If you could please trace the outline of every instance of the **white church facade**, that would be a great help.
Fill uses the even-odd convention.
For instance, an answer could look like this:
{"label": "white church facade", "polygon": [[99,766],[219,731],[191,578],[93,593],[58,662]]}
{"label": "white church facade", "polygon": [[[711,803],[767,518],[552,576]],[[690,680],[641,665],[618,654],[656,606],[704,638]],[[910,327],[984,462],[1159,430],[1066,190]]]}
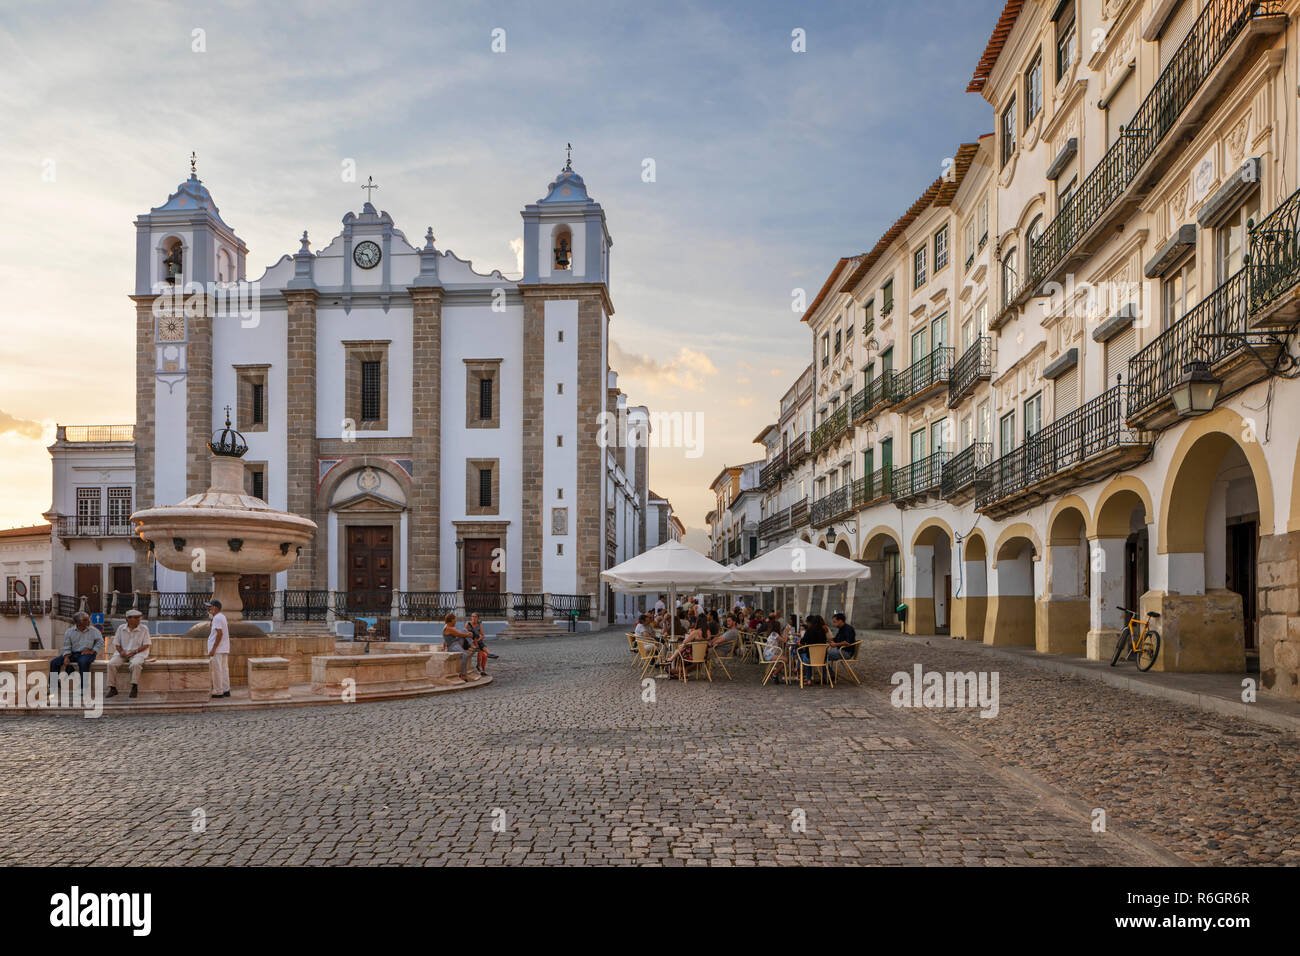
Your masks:
{"label": "white church facade", "polygon": [[[227,415],[247,441],[246,490],[276,507],[312,518],[320,530],[288,572],[240,583],[250,602],[347,603],[380,613],[416,594],[425,606],[447,607],[461,593],[460,607],[502,617],[512,595],[553,596],[557,615],[574,607],[607,621],[633,613],[633,604],[602,589],[598,572],[645,549],[648,494],[647,409],[628,405],[608,364],[610,237],[603,208],[589,196],[582,177],[567,164],[540,200],[523,208],[523,275],[484,273],[437,244],[431,228],[417,244],[370,202],[343,217],[341,232],[316,249],[305,232],[298,248],[249,281],[246,245],[222,217],[207,187],[192,173],[163,204],[136,218],[136,419],[132,439],[134,473],[128,481],[135,509],[174,503],[207,487],[207,440]],[[132,589],[170,594],[205,592],[211,580],[200,570],[185,574],[157,567],[145,542],[133,541]],[[78,493],[56,487],[52,520],[56,529],[100,526],[64,520]],[[94,573],[81,570],[79,580],[55,580],[55,590],[81,597]],[[103,569],[101,592],[123,591],[124,572]],[[608,421],[625,423],[609,441]]]}

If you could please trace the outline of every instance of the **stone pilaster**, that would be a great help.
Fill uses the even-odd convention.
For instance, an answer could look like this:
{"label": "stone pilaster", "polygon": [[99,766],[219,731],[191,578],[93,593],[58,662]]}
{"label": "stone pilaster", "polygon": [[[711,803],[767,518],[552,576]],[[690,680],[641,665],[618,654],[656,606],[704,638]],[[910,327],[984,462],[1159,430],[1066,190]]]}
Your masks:
{"label": "stone pilaster", "polygon": [[526,292],[524,296],[522,394],[522,427],[521,452],[524,465],[522,478],[520,543],[521,573],[520,589],[531,594],[542,590],[542,549],[544,538],[544,477],[542,465],[544,458],[544,381],[546,340],[544,314],[546,297],[538,292]]}
{"label": "stone pilaster", "polygon": [[[287,511],[301,515],[316,514],[315,500],[317,487],[316,394],[317,385],[316,352],[316,318],[317,292],[313,289],[285,290],[284,295],[287,305],[287,365],[284,376],[287,394],[286,430],[287,440]],[[288,587],[292,589],[326,588],[327,527],[322,525],[288,572]]]}
{"label": "stone pilaster", "polygon": [[[208,488],[210,476],[209,452],[206,446],[214,430],[213,401],[213,351],[214,317],[210,301],[205,297],[198,297],[203,305],[185,318],[187,335],[185,392],[186,396],[186,444],[184,450],[186,465],[186,496],[200,494]],[[210,591],[213,586],[212,574],[190,572],[188,576],[188,588],[192,591]]]}
{"label": "stone pilaster", "polygon": [[585,294],[578,298],[578,329],[577,464],[576,541],[579,549],[577,560],[577,593],[591,593],[602,589],[599,577],[604,538],[603,523],[605,516],[605,449],[598,443],[608,371],[605,337],[607,321],[601,298],[593,294]]}
{"label": "stone pilaster", "polygon": [[[135,496],[134,509],[140,510],[162,504],[156,501],[155,480],[156,418],[155,389],[156,385],[155,320],[153,314],[153,304],[156,297],[152,295],[131,296],[135,303],[137,336],[136,398],[136,416],[134,430]],[[147,548],[137,548],[133,576],[136,588],[146,589],[153,586],[153,569]]]}
{"label": "stone pilaster", "polygon": [[1260,656],[1260,674],[1261,690],[1264,695],[1291,700],[1300,700],[1300,555],[1300,531],[1283,534],[1261,536],[1257,555],[1257,640]]}
{"label": "stone pilaster", "polygon": [[408,519],[408,555],[407,578],[409,590],[443,590],[440,574],[441,409],[441,313],[444,291],[440,288],[412,287],[412,440],[413,474]]}

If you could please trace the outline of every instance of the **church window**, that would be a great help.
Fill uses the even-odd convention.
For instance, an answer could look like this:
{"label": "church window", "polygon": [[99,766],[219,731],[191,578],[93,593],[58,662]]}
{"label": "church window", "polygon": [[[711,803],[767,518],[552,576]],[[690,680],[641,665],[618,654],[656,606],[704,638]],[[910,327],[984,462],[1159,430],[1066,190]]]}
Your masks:
{"label": "church window", "polygon": [[466,463],[466,514],[479,516],[499,513],[499,459],[468,459]]}
{"label": "church window", "polygon": [[377,421],[380,416],[381,365],[379,361],[368,360],[361,363],[361,421]]}
{"label": "church window", "polygon": [[561,226],[554,231],[554,268],[559,271],[569,271],[572,266],[572,233],[568,226]]}
{"label": "church window", "polygon": [[496,384],[500,379],[501,359],[465,359],[466,373],[466,428],[500,428],[500,390]]}
{"label": "church window", "polygon": [[267,383],[270,365],[236,365],[236,419],[238,427],[245,432],[266,431],[269,416]]}

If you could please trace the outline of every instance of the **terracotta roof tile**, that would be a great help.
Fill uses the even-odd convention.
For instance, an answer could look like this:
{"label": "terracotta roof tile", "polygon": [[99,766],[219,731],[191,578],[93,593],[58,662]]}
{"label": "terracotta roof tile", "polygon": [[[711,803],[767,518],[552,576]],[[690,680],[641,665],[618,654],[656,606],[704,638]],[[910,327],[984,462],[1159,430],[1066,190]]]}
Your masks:
{"label": "terracotta roof tile", "polygon": [[0,538],[7,537],[20,537],[46,535],[50,533],[51,527],[48,523],[43,525],[31,526],[0,530]]}
{"label": "terracotta roof tile", "polygon": [[966,91],[981,93],[988,78],[1004,48],[1006,42],[1024,5],[1024,0],[1007,0],[983,54],[979,61]]}

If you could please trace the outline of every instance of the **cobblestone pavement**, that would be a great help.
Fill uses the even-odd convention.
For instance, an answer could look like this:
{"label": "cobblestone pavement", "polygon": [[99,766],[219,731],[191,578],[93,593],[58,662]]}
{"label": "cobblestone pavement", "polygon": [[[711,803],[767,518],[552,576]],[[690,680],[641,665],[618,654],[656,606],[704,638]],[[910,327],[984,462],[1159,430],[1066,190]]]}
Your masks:
{"label": "cobblestone pavement", "polygon": [[[1000,660],[1002,714],[983,721],[972,712],[931,714],[889,706],[889,675],[919,660],[928,667],[973,666],[975,649],[872,642],[863,661],[864,686],[762,688],[754,665],[734,664],[735,683],[656,683],[656,702],[646,703],[621,633],[495,643],[494,685],[460,694],[381,704],[172,716],[0,719],[0,864],[239,864],[660,863],[670,865],[747,865],[776,863],[1143,864],[1162,861],[1118,830],[1093,834],[1086,810],[1005,772],[999,760],[1022,765],[1179,853],[1202,859],[1285,859],[1280,844],[1296,832],[1295,745],[1278,734]],[[988,760],[957,740],[976,739],[998,758]],[[1125,746],[1120,731],[1145,733]],[[192,833],[198,810],[205,830]]]}
{"label": "cobblestone pavement", "polygon": [[944,637],[902,639],[894,635],[870,643],[867,656],[873,684],[888,683],[891,673],[922,663],[925,670],[947,671],[998,670],[1001,711],[996,719],[981,719],[973,710],[926,710],[925,717],[978,748],[998,763],[1021,768],[1087,805],[1106,810],[1108,821],[1134,830],[1190,863],[1229,865],[1266,863],[1300,865],[1300,741],[1295,734],[1229,716],[1211,713],[985,653],[982,647]]}

